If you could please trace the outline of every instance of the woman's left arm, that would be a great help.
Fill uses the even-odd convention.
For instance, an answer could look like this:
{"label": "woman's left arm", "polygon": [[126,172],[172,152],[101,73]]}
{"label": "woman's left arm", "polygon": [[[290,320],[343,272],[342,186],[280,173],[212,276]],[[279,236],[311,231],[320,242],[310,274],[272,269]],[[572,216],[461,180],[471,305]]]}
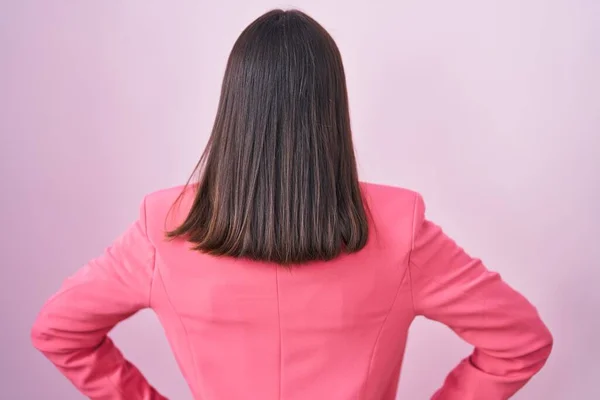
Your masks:
{"label": "woman's left arm", "polygon": [[61,289],[44,306],[33,326],[31,334],[33,345],[40,351],[86,396],[95,400],[166,400],[148,383],[139,370],[127,361],[108,336],[109,331],[119,322],[131,316],[139,310],[150,306],[150,295],[154,272],[155,251],[146,234],[145,208],[142,204],[140,218],[98,258],[90,262],[65,281]]}

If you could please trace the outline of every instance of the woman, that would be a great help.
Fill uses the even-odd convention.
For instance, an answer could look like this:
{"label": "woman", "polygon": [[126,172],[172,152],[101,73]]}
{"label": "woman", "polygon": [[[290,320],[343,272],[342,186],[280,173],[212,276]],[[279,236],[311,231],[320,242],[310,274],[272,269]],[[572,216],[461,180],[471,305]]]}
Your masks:
{"label": "woman", "polygon": [[182,371],[196,399],[274,399],[299,400],[394,399],[409,326],[419,314],[447,325],[476,349],[451,372],[434,399],[506,399],[519,390],[546,363],[553,339],[532,305],[479,262],[469,256],[426,217],[422,197],[406,189],[359,183],[351,135],[345,78],[340,54],[332,38],[317,22],[301,12],[276,10],[263,15],[246,28],[234,46],[227,65],[220,102],[210,141],[198,167],[198,183],[153,193],[144,198],[138,220],[103,254],[72,276],[42,310],[32,331],[33,342],[82,393],[93,399],[164,399],[127,360],[106,335],[117,323],[144,308],[152,308],[163,325]]}

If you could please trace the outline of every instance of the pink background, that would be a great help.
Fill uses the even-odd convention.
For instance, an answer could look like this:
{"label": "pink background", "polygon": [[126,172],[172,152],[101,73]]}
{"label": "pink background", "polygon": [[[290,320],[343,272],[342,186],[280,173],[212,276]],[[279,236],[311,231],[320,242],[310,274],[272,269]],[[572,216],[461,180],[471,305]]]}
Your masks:
{"label": "pink background", "polygon": [[[516,399],[600,399],[600,296],[599,283],[600,235],[600,2],[594,0],[464,1],[350,1],[298,0],[295,5],[310,13],[329,29],[341,48],[347,70],[357,150],[363,179],[406,186],[421,191],[428,203],[430,215],[474,255],[478,255],[537,305],[555,335],[556,347],[548,366]],[[266,9],[288,5],[269,1],[67,1],[1,0],[0,5],[0,156],[2,191],[2,263],[0,267],[0,385],[3,399],[78,399],[82,397],[29,345],[28,331],[38,309],[65,276],[97,254],[134,218],[144,193],[184,182],[205,144],[216,107],[226,57],[240,30]],[[399,393],[401,399],[426,399],[440,383],[447,372],[470,349],[442,326],[419,319],[412,329]],[[173,399],[191,399],[155,317],[148,311],[119,326],[113,334],[123,351],[142,368],[152,383]]]}

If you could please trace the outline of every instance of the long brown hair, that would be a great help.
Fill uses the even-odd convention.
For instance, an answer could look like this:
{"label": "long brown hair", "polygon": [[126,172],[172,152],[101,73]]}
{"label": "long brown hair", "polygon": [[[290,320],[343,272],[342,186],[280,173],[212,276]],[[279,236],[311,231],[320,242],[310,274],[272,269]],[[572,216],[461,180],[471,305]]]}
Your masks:
{"label": "long brown hair", "polygon": [[366,206],[361,195],[352,140],[345,75],[340,53],[333,39],[319,23],[300,11],[273,10],[259,17],[245,29],[235,43],[227,63],[216,117],[209,141],[195,171],[199,173],[199,182],[191,210],[181,225],[166,234],[171,238],[182,237],[194,244],[195,249],[211,254],[245,258],[287,265],[334,258],[343,253],[357,252],[366,245],[368,234],[368,222]]}

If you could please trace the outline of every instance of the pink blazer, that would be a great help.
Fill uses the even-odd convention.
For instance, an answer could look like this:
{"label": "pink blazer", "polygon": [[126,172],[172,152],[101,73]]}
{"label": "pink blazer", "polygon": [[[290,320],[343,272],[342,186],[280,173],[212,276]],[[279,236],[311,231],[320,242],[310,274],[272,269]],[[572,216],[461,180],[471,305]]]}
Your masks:
{"label": "pink blazer", "polygon": [[452,370],[433,400],[497,400],[509,398],[542,368],[551,351],[552,337],[533,306],[478,260],[470,257],[436,225],[426,219],[423,199],[415,192],[386,186],[362,184],[372,214],[373,224],[368,244],[362,251],[327,262],[317,262],[290,269],[249,261],[215,257],[190,250],[187,242],[165,240],[164,232],[182,219],[190,206],[193,194],[186,192],[180,207],[175,207],[167,219],[167,213],[182,187],[168,189],[146,196],[138,220],[101,256],[77,271],[44,306],[32,330],[32,342],[83,393],[91,399],[155,400],[164,398],[121,353],[107,335],[116,324],[143,308],[152,308],[163,325],[179,365],[196,399],[209,400],[259,399],[264,400],[391,400],[395,397],[409,326],[417,315],[444,323],[476,349]]}

